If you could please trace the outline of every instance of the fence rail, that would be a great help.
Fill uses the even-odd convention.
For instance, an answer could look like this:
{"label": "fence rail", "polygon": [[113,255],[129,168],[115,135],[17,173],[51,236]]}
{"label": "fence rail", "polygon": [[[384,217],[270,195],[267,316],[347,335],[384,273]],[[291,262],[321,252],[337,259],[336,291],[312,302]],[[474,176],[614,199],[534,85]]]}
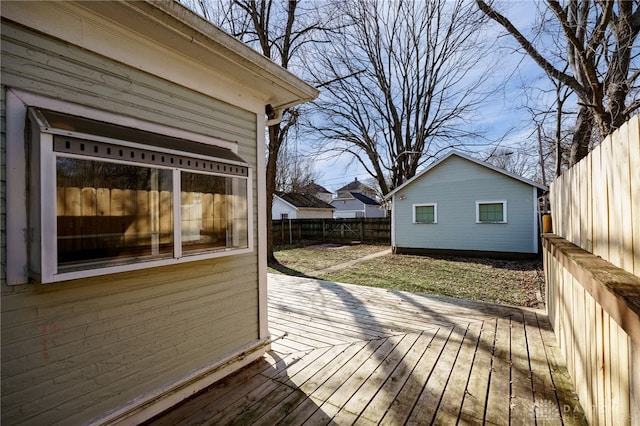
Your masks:
{"label": "fence rail", "polygon": [[635,116],[581,161],[556,180],[550,187],[551,210],[554,234],[545,235],[544,247],[545,277],[547,284],[547,307],[550,319],[589,424],[616,425],[640,425],[640,119]]}
{"label": "fence rail", "polygon": [[355,218],[351,219],[285,219],[272,221],[273,238],[274,244],[291,244],[302,240],[313,241],[350,243],[355,242],[390,244],[391,238],[391,223],[390,218]]}

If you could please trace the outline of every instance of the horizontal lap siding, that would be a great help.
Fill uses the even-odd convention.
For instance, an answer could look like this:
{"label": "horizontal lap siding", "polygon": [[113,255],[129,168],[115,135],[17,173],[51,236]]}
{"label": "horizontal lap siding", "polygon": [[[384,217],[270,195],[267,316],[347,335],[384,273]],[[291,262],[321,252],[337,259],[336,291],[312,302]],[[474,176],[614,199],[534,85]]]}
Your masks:
{"label": "horizontal lap siding", "polygon": [[[47,285],[6,286],[3,274],[2,297],[2,424],[83,423],[177,380],[210,364],[258,338],[257,252],[248,254]],[[222,139],[238,142],[240,155],[256,169],[256,118],[254,114],[59,41],[50,39],[3,21],[2,34],[2,81],[3,85],[180,128]],[[257,238],[257,204],[254,196],[254,238]],[[6,146],[4,138],[4,90],[3,86],[2,152]],[[5,248],[4,230],[6,226],[3,209],[2,242]],[[4,210],[5,188],[3,174],[2,198]],[[252,189],[257,193],[255,172]]]}
{"label": "horizontal lap siding", "polygon": [[[495,172],[476,164],[454,156],[445,161],[395,195],[395,239],[397,247],[457,250],[471,250],[532,253],[533,249],[533,191],[531,186]],[[507,224],[476,224],[476,201],[497,201],[507,199]],[[437,224],[413,224],[413,204],[437,203]],[[401,201],[400,194],[407,198]]]}
{"label": "horizontal lap siding", "polygon": [[334,201],[330,204],[335,207],[337,211],[344,210],[358,210],[362,211],[364,206],[362,202],[356,199],[346,199],[342,200],[338,199],[339,200],[332,200]]}

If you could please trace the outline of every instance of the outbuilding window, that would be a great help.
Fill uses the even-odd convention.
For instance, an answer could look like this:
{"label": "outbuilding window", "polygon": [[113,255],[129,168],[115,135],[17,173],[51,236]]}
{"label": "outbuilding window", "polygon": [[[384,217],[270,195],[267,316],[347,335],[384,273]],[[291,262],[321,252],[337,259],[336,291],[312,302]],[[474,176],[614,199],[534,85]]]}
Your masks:
{"label": "outbuilding window", "polygon": [[413,222],[416,223],[434,224],[437,223],[437,203],[430,203],[426,204],[413,204]]}
{"label": "outbuilding window", "polygon": [[507,203],[504,199],[500,201],[476,201],[476,223],[507,223]]}
{"label": "outbuilding window", "polygon": [[30,130],[29,211],[29,268],[31,277],[44,283],[232,254],[249,250],[250,216],[248,211],[251,169],[247,163],[229,149],[166,136],[42,109],[29,109]]}

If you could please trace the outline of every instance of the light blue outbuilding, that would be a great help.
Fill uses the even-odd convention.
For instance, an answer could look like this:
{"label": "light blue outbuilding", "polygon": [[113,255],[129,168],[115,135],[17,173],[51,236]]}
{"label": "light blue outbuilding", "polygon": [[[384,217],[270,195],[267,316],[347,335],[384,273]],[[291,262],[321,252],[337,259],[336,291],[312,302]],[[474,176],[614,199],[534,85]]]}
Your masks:
{"label": "light blue outbuilding", "polygon": [[539,199],[547,190],[546,186],[513,174],[459,152],[453,151],[388,194],[385,199],[392,201],[392,246],[395,253],[471,255],[502,257],[524,257],[537,255],[539,246]]}

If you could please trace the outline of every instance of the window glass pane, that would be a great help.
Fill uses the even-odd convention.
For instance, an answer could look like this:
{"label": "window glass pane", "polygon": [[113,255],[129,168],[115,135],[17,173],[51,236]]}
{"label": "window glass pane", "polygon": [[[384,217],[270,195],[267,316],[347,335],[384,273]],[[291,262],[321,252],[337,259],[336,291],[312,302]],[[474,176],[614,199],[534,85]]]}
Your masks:
{"label": "window glass pane", "polygon": [[435,220],[435,206],[415,206],[415,212],[416,222],[427,223],[433,223]]}
{"label": "window glass pane", "polygon": [[172,191],[172,174],[170,170],[81,159],[58,157],[56,161],[58,266],[61,272],[91,267],[138,262],[143,258],[158,258],[171,257],[173,252]]}
{"label": "window glass pane", "polygon": [[479,221],[484,222],[503,222],[503,203],[491,203],[489,204],[479,204]]}
{"label": "window glass pane", "polygon": [[230,248],[244,248],[248,246],[247,186],[247,180],[243,178],[228,177],[186,172],[181,172],[181,225],[182,247],[184,252],[199,252],[217,248],[221,249]]}

